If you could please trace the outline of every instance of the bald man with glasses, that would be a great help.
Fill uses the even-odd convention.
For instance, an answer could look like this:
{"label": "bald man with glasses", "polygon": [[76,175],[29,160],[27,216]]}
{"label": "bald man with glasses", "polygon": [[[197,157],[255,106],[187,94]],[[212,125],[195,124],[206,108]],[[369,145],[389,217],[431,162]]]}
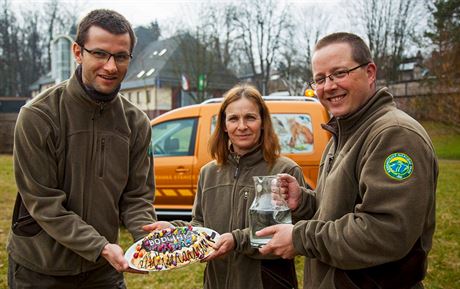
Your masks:
{"label": "bald man with glasses", "polygon": [[281,175],[282,189],[291,208],[303,215],[304,219],[293,225],[276,225],[257,232],[258,236],[273,235],[272,240],[259,250],[263,254],[273,254],[288,258],[305,255],[304,289],[350,289],[369,288],[392,289],[423,288],[422,282],[427,270],[427,255],[431,248],[435,225],[435,196],[438,173],[437,159],[429,136],[418,122],[396,107],[392,96],[387,88],[376,89],[377,66],[373,61],[368,47],[359,36],[349,33],[334,33],[323,38],[316,44],[312,60],[313,80],[309,83],[320,101],[332,115],[330,122],[322,126],[333,135],[324,151],[316,189],[310,190],[299,186],[295,179],[288,175]]}

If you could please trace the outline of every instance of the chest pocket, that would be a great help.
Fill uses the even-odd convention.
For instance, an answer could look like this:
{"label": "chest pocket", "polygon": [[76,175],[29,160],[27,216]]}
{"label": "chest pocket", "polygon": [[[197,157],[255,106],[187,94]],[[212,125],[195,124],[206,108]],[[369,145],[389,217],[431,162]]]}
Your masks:
{"label": "chest pocket", "polygon": [[111,180],[121,180],[126,181],[129,174],[129,168],[130,162],[129,158],[130,154],[130,148],[128,140],[121,136],[117,135],[101,134],[97,140],[96,157],[97,162],[96,166],[97,168],[96,175],[100,178]]}
{"label": "chest pocket", "polygon": [[97,173],[100,178],[104,177],[104,175],[106,164],[107,146],[106,139],[109,137],[105,136],[103,136],[98,140],[97,147],[97,162],[98,162],[97,166],[98,170]]}

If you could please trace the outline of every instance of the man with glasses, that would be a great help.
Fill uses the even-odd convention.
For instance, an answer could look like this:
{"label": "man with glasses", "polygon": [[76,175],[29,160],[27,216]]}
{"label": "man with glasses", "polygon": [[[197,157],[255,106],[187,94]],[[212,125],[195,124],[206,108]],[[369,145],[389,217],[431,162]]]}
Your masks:
{"label": "man with glasses", "polygon": [[376,89],[376,66],[371,57],[369,49],[362,39],[351,33],[334,33],[323,38],[316,45],[312,60],[313,79],[310,83],[320,101],[333,116],[328,124],[322,126],[333,135],[323,154],[316,190],[312,191],[299,186],[294,178],[288,175],[279,176],[290,208],[306,217],[294,225],[276,225],[257,232],[259,236],[273,235],[272,241],[259,250],[264,254],[271,253],[288,259],[300,254],[305,256],[304,288],[326,289],[343,288],[379,288],[383,289],[412,288],[423,288],[422,281],[427,269],[427,255],[431,247],[435,224],[435,195],[438,172],[437,160],[430,138],[419,123],[396,107],[392,96],[386,88]]}
{"label": "man with glasses", "polygon": [[78,67],[70,79],[43,92],[22,108],[16,123],[14,145],[14,168],[18,192],[7,249],[9,256],[9,287],[15,288],[125,288],[122,271],[135,272],[129,268],[122,249],[117,243],[120,224],[124,225],[136,241],[144,236],[143,226],[155,222],[156,216],[152,205],[154,196],[153,159],[148,153],[151,137],[149,119],[145,114],[119,94],[120,85],[126,74],[135,42],[135,35],[129,22],[116,11],[101,9],[90,12],[79,24],[76,40],[72,48]]}

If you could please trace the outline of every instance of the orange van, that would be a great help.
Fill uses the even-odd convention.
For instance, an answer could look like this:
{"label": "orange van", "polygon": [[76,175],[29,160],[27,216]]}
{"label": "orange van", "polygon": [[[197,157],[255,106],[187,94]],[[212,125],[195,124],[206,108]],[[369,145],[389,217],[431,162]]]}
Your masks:
{"label": "orange van", "polygon": [[[217,114],[223,99],[211,99],[197,105],[193,105],[176,109],[159,116],[151,121],[152,131],[152,146],[155,164],[156,193],[154,205],[159,216],[190,216],[196,190],[199,173],[202,166],[211,160],[208,150],[208,141],[217,121]],[[274,127],[281,144],[281,153],[297,162],[301,166],[306,182],[311,188],[315,188],[321,155],[330,137],[328,133],[321,128],[321,124],[329,121],[329,115],[321,104],[315,98],[300,96],[268,96],[264,98],[271,114]]]}

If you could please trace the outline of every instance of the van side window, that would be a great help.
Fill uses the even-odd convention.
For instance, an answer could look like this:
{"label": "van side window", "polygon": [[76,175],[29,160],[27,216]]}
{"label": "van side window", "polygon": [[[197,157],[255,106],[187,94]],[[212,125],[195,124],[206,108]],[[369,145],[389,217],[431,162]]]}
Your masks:
{"label": "van side window", "polygon": [[[307,114],[271,114],[274,130],[279,139],[281,148],[281,153],[308,153],[313,152],[313,143],[314,145],[312,122],[311,116]],[[211,135],[215,128],[217,120],[217,115],[214,115],[211,120]]]}
{"label": "van side window", "polygon": [[307,114],[272,114],[272,121],[275,133],[276,133],[279,139],[281,147],[281,153],[308,153],[313,151],[313,146],[314,140],[311,116]]}
{"label": "van side window", "polygon": [[196,136],[196,128],[197,118],[191,118],[187,119],[180,119],[163,122],[152,127],[152,144],[154,155],[155,157],[170,156],[184,156],[193,155],[195,146]]}

